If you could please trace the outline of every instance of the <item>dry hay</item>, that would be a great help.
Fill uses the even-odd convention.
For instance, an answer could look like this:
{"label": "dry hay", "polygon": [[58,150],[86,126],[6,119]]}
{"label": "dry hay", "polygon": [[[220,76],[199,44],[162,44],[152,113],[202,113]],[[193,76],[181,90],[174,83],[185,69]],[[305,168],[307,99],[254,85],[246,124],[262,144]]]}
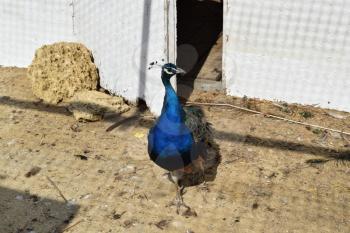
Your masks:
{"label": "dry hay", "polygon": [[74,115],[75,119],[80,120],[94,121],[101,120],[105,113],[122,113],[128,111],[130,108],[124,101],[122,97],[115,96],[111,96],[107,94],[101,92],[95,91],[80,91],[82,92],[77,92],[69,102],[69,106],[68,108]]}
{"label": "dry hay", "polygon": [[75,92],[83,90],[96,90],[98,83],[98,74],[97,69],[92,60],[92,54],[85,46],[79,43],[62,42],[49,45],[45,45],[36,50],[35,56],[28,70],[28,75],[31,81],[33,94],[48,103],[56,104],[73,96]]}

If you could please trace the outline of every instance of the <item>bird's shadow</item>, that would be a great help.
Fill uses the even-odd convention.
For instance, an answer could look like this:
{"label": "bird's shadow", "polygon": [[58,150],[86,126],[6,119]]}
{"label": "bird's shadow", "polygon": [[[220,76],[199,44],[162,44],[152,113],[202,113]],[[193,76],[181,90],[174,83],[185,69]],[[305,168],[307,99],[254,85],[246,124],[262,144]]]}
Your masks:
{"label": "bird's shadow", "polygon": [[[105,130],[107,131],[105,132],[110,132],[116,128],[120,127],[120,129],[124,130],[129,127],[130,127],[135,124],[135,121],[138,121],[143,118],[140,116],[148,110],[145,100],[139,99],[136,102],[136,111],[132,112],[133,111],[128,112],[123,116],[120,114],[115,114],[105,117],[105,120],[111,120],[115,122]],[[147,123],[153,123],[153,121],[149,122]],[[125,116],[125,115],[130,115],[126,117]]]}

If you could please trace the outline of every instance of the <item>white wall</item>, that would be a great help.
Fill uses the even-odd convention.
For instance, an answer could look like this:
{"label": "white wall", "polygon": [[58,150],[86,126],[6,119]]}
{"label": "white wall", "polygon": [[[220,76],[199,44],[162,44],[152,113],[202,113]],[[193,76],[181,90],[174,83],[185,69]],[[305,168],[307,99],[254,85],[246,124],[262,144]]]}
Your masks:
{"label": "white wall", "polygon": [[[320,106],[350,111],[350,30],[350,1],[338,0],[317,0],[313,1],[295,0],[224,0],[224,77],[228,94],[233,95],[254,97],[306,104],[319,104]],[[140,97],[145,99],[153,112],[160,113],[164,92],[160,79],[160,70],[155,69],[148,71],[147,66],[150,61],[166,58],[166,47],[171,51],[170,61],[174,61],[176,56],[174,40],[176,36],[174,21],[175,0],[170,1],[172,14],[169,18],[169,25],[166,25],[164,6],[165,1],[153,0],[132,1],[128,0],[15,0],[2,0],[0,6],[0,65],[25,67],[30,64],[36,49],[44,44],[48,44],[60,41],[80,41],[92,50],[100,71],[102,86],[112,92],[123,96],[130,100]],[[165,35],[170,30],[171,42],[167,45]]]}
{"label": "white wall", "polygon": [[105,0],[76,0],[74,3],[77,40],[85,44],[88,48],[92,49],[95,61],[99,69],[101,80],[101,86],[115,94],[121,95],[130,100],[134,101],[139,97],[145,100],[153,112],[160,113],[162,105],[164,93],[164,89],[160,77],[160,69],[147,70],[148,66],[151,61],[160,60],[166,57],[166,36],[164,1],[154,0],[144,0],[140,1],[120,0],[115,1]]}
{"label": "white wall", "polygon": [[254,97],[273,100],[280,100],[305,104],[318,104],[323,107],[350,111],[350,1],[338,0],[319,0],[315,1],[295,0],[224,0],[224,76],[228,94],[232,95]]}
{"label": "white wall", "polygon": [[25,67],[30,64],[34,56],[35,50],[45,44],[49,44],[59,41],[70,41],[74,40],[73,34],[72,17],[72,0],[1,0],[0,5],[0,65]]}
{"label": "white wall", "polygon": [[[175,50],[170,48],[167,55],[166,31],[170,31],[172,35],[169,46],[174,47],[175,26],[173,21],[166,26],[164,1],[154,0],[140,0],[136,1],[124,0],[18,0],[1,0],[0,5],[0,65],[25,67],[30,64],[34,56],[35,50],[45,44],[49,44],[60,41],[77,41],[82,43],[92,50],[95,61],[99,69],[101,80],[101,86],[115,94],[121,95],[129,100],[134,101],[139,97],[145,100],[154,113],[159,114],[161,110],[164,92],[160,77],[160,69],[147,70],[150,61],[165,59],[169,56],[170,61],[175,62]],[[175,1],[170,0],[171,7],[170,12],[174,17],[174,7]]]}

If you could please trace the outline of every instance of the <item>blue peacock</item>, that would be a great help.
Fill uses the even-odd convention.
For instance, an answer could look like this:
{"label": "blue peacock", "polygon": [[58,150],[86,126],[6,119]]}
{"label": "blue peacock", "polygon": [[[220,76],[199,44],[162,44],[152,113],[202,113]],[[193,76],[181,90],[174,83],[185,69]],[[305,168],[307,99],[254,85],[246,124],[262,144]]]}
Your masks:
{"label": "blue peacock", "polygon": [[148,152],[150,157],[157,165],[170,172],[170,178],[176,184],[177,190],[176,200],[177,212],[179,212],[180,205],[190,209],[183,201],[182,194],[184,177],[190,175],[201,174],[205,183],[205,171],[218,164],[220,158],[218,146],[214,142],[210,125],[205,119],[203,111],[199,107],[190,106],[182,107],[178,97],[174,89],[171,84],[170,80],[174,75],[186,73],[174,64],[168,63],[161,66],[161,77],[165,90],[164,100],[161,114],[149,132],[148,137]]}

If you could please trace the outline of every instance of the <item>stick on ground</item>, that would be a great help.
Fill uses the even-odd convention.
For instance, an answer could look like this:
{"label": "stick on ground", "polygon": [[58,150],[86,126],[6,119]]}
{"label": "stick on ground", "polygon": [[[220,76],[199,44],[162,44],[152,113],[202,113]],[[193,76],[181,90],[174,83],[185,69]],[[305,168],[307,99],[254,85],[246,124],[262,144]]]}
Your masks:
{"label": "stick on ground", "polygon": [[253,110],[246,108],[234,105],[221,103],[210,103],[192,102],[187,102],[186,106],[187,105],[197,105],[210,106],[214,106],[229,107],[237,109],[248,112],[262,115],[266,117],[271,118],[282,120],[287,122],[301,125],[308,126],[321,129],[330,131],[345,135],[349,135],[350,137],[350,133],[335,129],[307,123],[293,120],[277,116],[271,114],[267,114],[259,111]]}
{"label": "stick on ground", "polygon": [[70,226],[67,227],[62,230],[62,233],[70,229],[83,222],[85,220],[81,219],[83,220],[80,220]]}
{"label": "stick on ground", "polygon": [[63,198],[66,203],[68,203],[68,201],[63,194],[56,184],[47,176],[46,177],[48,180],[54,187],[58,192],[61,197]]}

